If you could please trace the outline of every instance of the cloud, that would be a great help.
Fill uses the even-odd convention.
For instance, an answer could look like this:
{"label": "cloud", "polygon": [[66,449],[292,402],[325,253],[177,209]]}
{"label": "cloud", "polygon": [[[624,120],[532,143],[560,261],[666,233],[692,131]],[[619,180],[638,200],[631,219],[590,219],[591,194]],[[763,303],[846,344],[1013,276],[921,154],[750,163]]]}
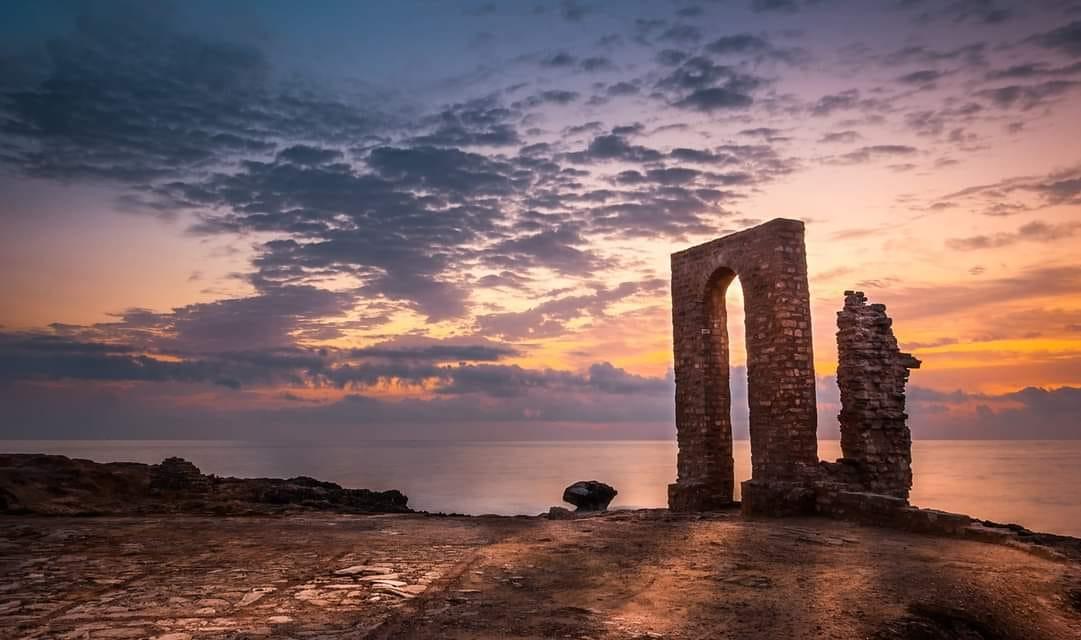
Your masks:
{"label": "cloud", "polygon": [[592,364],[584,375],[554,370],[530,370],[515,366],[485,365],[463,365],[453,370],[453,381],[439,389],[439,393],[449,395],[481,393],[499,398],[513,397],[527,395],[538,390],[553,391],[570,391],[620,396],[643,394],[655,397],[670,391],[675,387],[671,378],[652,378],[631,374],[607,362]]}
{"label": "cloud", "polygon": [[567,154],[567,158],[575,162],[592,162],[614,160],[629,162],[650,162],[660,160],[663,156],[659,151],[643,146],[629,143],[625,136],[614,134],[605,134],[594,138],[585,150]]}
{"label": "cloud", "polygon": [[640,93],[640,89],[638,86],[628,82],[622,81],[608,86],[605,90],[606,94],[610,96],[621,96],[636,95]]}
{"label": "cloud", "polygon": [[754,102],[749,93],[762,86],[765,82],[762,78],[742,72],[732,67],[717,64],[703,56],[695,56],[686,60],[656,83],[657,88],[671,93],[673,106],[699,111],[710,112],[715,110],[742,109],[750,106]]}
{"label": "cloud", "polygon": [[657,88],[680,91],[707,89],[721,85],[732,90],[751,91],[761,86],[764,82],[761,78],[744,73],[730,66],[716,64],[707,58],[700,56],[695,56],[682,63],[674,70],[657,82]]}
{"label": "cloud", "polygon": [[849,130],[843,131],[825,133],[818,141],[820,143],[824,143],[828,144],[833,143],[837,143],[848,144],[859,141],[863,137],[857,131]]}
{"label": "cloud", "polygon": [[917,110],[906,113],[904,117],[905,126],[922,136],[939,136],[949,127],[959,124],[971,124],[986,110],[981,104],[974,102],[964,102],[954,106],[950,106],[937,110]]}
{"label": "cloud", "polygon": [[593,8],[576,0],[561,0],[560,5],[560,14],[562,18],[570,22],[581,22],[587,15],[593,11]]}
{"label": "cloud", "polygon": [[1064,80],[1052,80],[1030,85],[1009,85],[996,88],[977,91],[975,95],[988,99],[996,106],[1002,109],[1018,107],[1024,110],[1028,110],[1045,105],[1049,102],[1070,92],[1081,86],[1081,82]]}
{"label": "cloud", "polygon": [[993,216],[1013,215],[1052,206],[1075,205],[1081,204],[1081,167],[1073,167],[1041,176],[1026,176],[1010,178],[993,183],[973,186],[948,194],[937,199],[941,202],[960,200],[970,200],[985,207],[980,213]]}
{"label": "cloud", "polygon": [[881,62],[888,66],[896,66],[910,64],[931,64],[941,62],[959,62],[968,67],[981,67],[987,65],[986,53],[988,46],[985,42],[977,42],[951,49],[938,49],[920,45],[910,45],[894,51],[882,57]]}
{"label": "cloud", "polygon": [[952,0],[948,2],[941,2],[933,0],[903,0],[897,4],[902,8],[917,10],[916,21],[922,23],[928,23],[940,20],[945,20],[955,23],[973,22],[991,25],[1003,23],[1012,19],[1017,15],[1013,8],[1004,6],[995,0]]}
{"label": "cloud", "polygon": [[556,67],[569,67],[575,65],[578,61],[575,57],[564,51],[561,51],[542,59],[540,62],[543,66]]}
{"label": "cloud", "polygon": [[785,49],[774,46],[768,39],[748,33],[740,33],[723,36],[705,45],[705,50],[712,54],[720,56],[750,56],[756,59],[767,58],[790,63],[795,62],[800,54],[805,52],[795,49]]}
{"label": "cloud", "polygon": [[667,285],[662,281],[655,280],[643,282],[625,282],[611,288],[599,288],[590,294],[565,296],[549,300],[525,311],[478,315],[476,320],[477,330],[484,335],[498,336],[510,340],[556,336],[566,332],[568,322],[587,316],[602,317],[609,306],[626,298],[644,292],[657,293]]}
{"label": "cloud", "polygon": [[1016,232],[1010,233],[999,233],[991,235],[980,235],[962,238],[951,238],[946,241],[946,245],[950,248],[964,251],[1006,247],[1021,242],[1033,242],[1046,243],[1062,241],[1073,236],[1081,230],[1081,222],[1051,224],[1041,221],[1033,221],[1018,228]]}
{"label": "cloud", "polygon": [[[574,374],[561,385],[502,384],[510,393],[498,396],[486,393],[436,394],[432,397],[400,401],[355,393],[333,402],[306,403],[284,400],[276,406],[243,407],[226,411],[192,407],[180,409],[150,400],[82,390],[64,393],[65,403],[57,402],[57,391],[43,386],[23,384],[0,387],[0,402],[4,408],[4,436],[77,438],[92,433],[114,438],[294,438],[296,425],[302,423],[310,436],[332,439],[355,438],[394,439],[409,438],[506,439],[596,438],[601,437],[644,439],[668,438],[674,433],[672,404],[663,400],[673,392],[616,394],[590,388],[588,374]],[[493,372],[498,385],[504,376],[516,380],[511,371]]]}
{"label": "cloud", "polygon": [[0,131],[20,143],[9,158],[23,173],[54,178],[111,180],[134,183],[175,175],[180,171],[214,166],[235,155],[271,152],[281,137],[302,136],[308,140],[359,139],[387,124],[384,118],[309,92],[298,94],[274,84],[266,58],[259,49],[204,38],[175,30],[175,19],[163,5],[93,6],[75,22],[73,31],[50,42],[44,68],[33,70],[44,79],[34,85],[5,88],[0,99]]}
{"label": "cloud", "polygon": [[277,155],[278,161],[290,162],[295,164],[312,166],[330,163],[342,159],[344,155],[340,150],[314,147],[306,145],[295,145],[282,150]]}
{"label": "cloud", "polygon": [[440,340],[416,337],[402,337],[367,347],[348,350],[350,356],[360,358],[377,358],[381,359],[432,362],[492,362],[521,355],[519,350],[508,345],[498,344],[479,338],[464,337],[455,339]]}
{"label": "cloud", "polygon": [[588,72],[611,71],[617,68],[610,58],[602,56],[591,56],[580,61],[580,66],[583,70]]}
{"label": "cloud", "polygon": [[727,144],[708,149],[697,149],[678,147],[669,152],[669,157],[680,162],[721,166],[738,169],[753,176],[753,182],[758,183],[796,171],[799,165],[798,159],[782,157],[772,146],[762,144],[746,145]]}
{"label": "cloud", "polygon": [[850,89],[839,93],[822,96],[815,102],[811,109],[811,115],[819,117],[829,116],[837,112],[869,107],[874,106],[875,102],[862,99],[859,89]]}
{"label": "cloud", "polygon": [[918,85],[929,85],[934,83],[941,78],[944,74],[938,70],[930,69],[925,69],[908,73],[899,77],[897,80],[903,84]]}
{"label": "cloud", "polygon": [[741,33],[721,37],[706,45],[705,49],[712,53],[721,55],[728,54],[762,53],[770,50],[771,46],[766,39],[747,33]]}
{"label": "cloud", "polygon": [[755,12],[776,12],[793,13],[797,12],[803,8],[819,4],[826,0],[750,0],[750,9]]}
{"label": "cloud", "polygon": [[201,233],[284,232],[290,237],[262,243],[253,264],[260,280],[301,285],[321,276],[339,274],[358,279],[366,292],[408,302],[432,319],[459,316],[464,312],[468,295],[444,278],[451,266],[450,255],[460,254],[463,244],[486,237],[503,214],[482,201],[490,197],[513,195],[522,185],[517,183],[515,166],[474,153],[431,146],[399,147],[379,146],[370,151],[364,161],[370,172],[361,172],[348,165],[300,166],[289,163],[244,162],[239,173],[213,174],[200,182],[173,182],[158,191],[177,205],[201,209],[203,220],[195,229]]}
{"label": "cloud", "polygon": [[1031,36],[1028,41],[1048,49],[1058,51],[1076,57],[1081,56],[1081,20],[1075,20],[1067,24],[1049,31]]}
{"label": "cloud", "polygon": [[[55,326],[61,333],[74,339],[99,340],[129,344],[132,348],[173,353],[207,353],[244,350],[292,348],[300,340],[336,337],[341,329],[349,326],[342,316],[357,308],[359,302],[355,291],[334,292],[306,285],[277,286],[262,283],[256,295],[181,306],[167,312],[155,312],[143,309],[130,309],[116,316],[116,320],[85,327]],[[377,312],[372,318],[354,320],[359,324],[376,323],[386,320]]]}
{"label": "cloud", "polygon": [[975,394],[959,391],[948,393],[915,388],[909,390],[909,411],[914,437],[933,438],[1018,439],[1081,439],[1081,430],[1076,419],[1077,412],[1081,406],[1081,388],[1065,386],[1053,389],[1030,387],[1004,394]]}
{"label": "cloud", "polygon": [[563,90],[553,90],[543,91],[524,100],[514,104],[515,107],[538,107],[547,104],[552,104],[565,105],[575,101],[581,96],[577,91]]}
{"label": "cloud", "polygon": [[606,362],[595,363],[584,373],[546,369],[527,369],[518,365],[488,364],[520,353],[514,348],[485,341],[470,343],[468,338],[447,341],[398,339],[369,347],[349,350],[297,348],[175,355],[143,353],[133,347],[120,344],[75,341],[59,335],[0,333],[0,380],[8,384],[62,381],[132,382],[158,384],[204,384],[236,391],[246,386],[285,385],[299,389],[332,385],[339,388],[366,389],[388,384],[428,388],[442,396],[482,394],[494,398],[518,397],[539,390],[620,395],[671,393],[672,378],[652,378],[629,373]]}
{"label": "cloud", "polygon": [[462,103],[450,105],[433,117],[426,119],[425,124],[434,127],[429,133],[417,136],[411,140],[412,144],[451,147],[493,146],[495,147],[517,145],[523,143],[513,123],[521,114],[502,106],[492,95]]}
{"label": "cloud", "polygon": [[674,106],[700,111],[709,112],[724,109],[740,109],[748,107],[753,103],[753,99],[745,94],[727,87],[713,87],[697,90],[676,102]]}
{"label": "cloud", "polygon": [[759,127],[751,129],[746,129],[739,131],[739,135],[762,138],[768,142],[781,142],[791,140],[791,138],[783,135],[781,130],[769,127]]}
{"label": "cloud", "polygon": [[991,306],[1044,298],[1051,298],[1067,293],[1072,294],[1081,289],[1081,267],[1069,266],[1050,266],[1017,270],[1005,277],[994,278],[968,279],[951,284],[896,286],[882,293],[883,302],[888,304],[893,318],[903,318],[906,322],[940,317],[959,312],[979,313]]}
{"label": "cloud", "polygon": [[1002,69],[988,71],[985,75],[986,80],[1024,80],[1036,78],[1064,76],[1081,74],[1081,61],[1064,66],[1054,66],[1044,63],[1027,63],[1015,65]]}
{"label": "cloud", "polygon": [[855,164],[915,155],[919,152],[915,147],[893,144],[895,145],[877,145],[865,146],[833,158],[829,161],[839,164]]}
{"label": "cloud", "polygon": [[495,14],[497,10],[496,6],[494,2],[486,2],[463,10],[463,14],[471,16],[483,16]]}
{"label": "cloud", "polygon": [[405,147],[378,147],[372,150],[367,158],[367,165],[385,179],[393,180],[400,186],[431,189],[450,193],[464,193],[505,194],[511,190],[505,166],[482,155],[462,151],[458,149],[445,149],[427,146]]}
{"label": "cloud", "polygon": [[586,242],[575,228],[564,226],[531,234],[518,236],[495,244],[485,254],[484,259],[487,264],[523,270],[535,267],[546,267],[567,275],[587,276],[600,265],[593,251],[578,248],[574,245],[582,246]]}
{"label": "cloud", "polygon": [[0,381],[48,381],[65,380],[205,383],[235,389],[250,383],[269,384],[287,382],[290,371],[310,367],[319,367],[321,360],[317,355],[294,349],[254,353],[230,352],[179,359],[144,353],[129,345],[97,342],[83,342],[52,334],[7,334],[0,334]]}
{"label": "cloud", "polygon": [[665,49],[658,52],[656,56],[657,62],[665,66],[677,66],[681,64],[691,56],[687,52],[671,49]]}
{"label": "cloud", "polygon": [[701,30],[691,25],[677,24],[670,27],[661,33],[656,39],[660,41],[670,41],[685,44],[693,44],[698,42],[703,36]]}

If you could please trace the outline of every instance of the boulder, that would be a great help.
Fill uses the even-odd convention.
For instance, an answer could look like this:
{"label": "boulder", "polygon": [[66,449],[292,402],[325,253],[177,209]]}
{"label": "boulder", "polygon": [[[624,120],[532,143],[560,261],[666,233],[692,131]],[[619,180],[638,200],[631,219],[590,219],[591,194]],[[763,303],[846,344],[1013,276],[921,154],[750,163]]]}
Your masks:
{"label": "boulder", "polygon": [[552,520],[568,520],[574,518],[573,512],[565,508],[557,506],[552,506],[547,514],[541,514]]}
{"label": "boulder", "polygon": [[577,507],[577,511],[605,511],[612,500],[618,493],[613,487],[598,481],[593,480],[589,481],[578,481],[569,486],[564,490],[562,500]]}

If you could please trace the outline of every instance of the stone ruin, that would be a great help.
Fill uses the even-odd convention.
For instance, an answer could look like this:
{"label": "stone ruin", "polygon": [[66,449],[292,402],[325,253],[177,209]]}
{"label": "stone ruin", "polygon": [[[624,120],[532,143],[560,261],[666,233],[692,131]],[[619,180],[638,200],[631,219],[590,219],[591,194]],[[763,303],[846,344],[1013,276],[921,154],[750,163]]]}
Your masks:
{"label": "stone ruin", "polygon": [[926,518],[924,510],[907,507],[911,482],[911,440],[905,413],[905,389],[910,369],[919,367],[919,360],[899,350],[884,304],[868,304],[862,292],[845,291],[845,305],[838,315],[841,460],[820,463],[817,452],[817,414],[810,307],[803,222],[778,219],[676,253],[671,256],[678,454],[678,482],[669,485],[669,507],[675,511],[704,511],[732,505],[734,485],[731,427],[726,289],[738,275],[744,293],[752,478],[741,485],[743,513],[774,515],[814,513],[841,515],[853,512],[874,518]]}
{"label": "stone ruin", "polygon": [[885,304],[868,304],[862,292],[846,291],[844,308],[838,312],[838,357],[837,383],[840,391],[841,410],[839,416],[843,457],[837,465],[845,468],[847,480],[876,493],[886,494],[907,500],[912,483],[911,460],[911,439],[905,412],[905,388],[910,370],[920,366],[920,361],[909,354],[900,352],[892,328],[892,322],[885,312]]}

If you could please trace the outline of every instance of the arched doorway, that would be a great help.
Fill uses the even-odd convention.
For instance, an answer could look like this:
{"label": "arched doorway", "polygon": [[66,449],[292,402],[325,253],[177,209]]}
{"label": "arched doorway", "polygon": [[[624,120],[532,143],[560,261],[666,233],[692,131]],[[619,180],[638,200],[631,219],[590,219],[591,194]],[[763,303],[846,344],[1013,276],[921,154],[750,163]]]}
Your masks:
{"label": "arched doorway", "polygon": [[815,385],[803,223],[798,221],[780,219],[672,254],[673,333],[675,358],[677,440],[679,445],[677,482],[669,486],[669,507],[674,510],[709,510],[732,504],[734,487],[732,449],[729,345],[725,292],[738,273],[743,289],[747,343],[749,423],[752,457],[752,481],[771,482],[797,481],[813,473],[817,463]]}

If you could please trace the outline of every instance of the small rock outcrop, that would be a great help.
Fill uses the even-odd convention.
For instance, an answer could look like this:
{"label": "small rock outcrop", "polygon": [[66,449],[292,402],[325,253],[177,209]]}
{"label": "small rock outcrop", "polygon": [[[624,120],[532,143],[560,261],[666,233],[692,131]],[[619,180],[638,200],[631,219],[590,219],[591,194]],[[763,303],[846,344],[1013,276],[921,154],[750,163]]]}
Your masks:
{"label": "small rock outcrop", "polygon": [[604,511],[619,492],[611,486],[595,480],[589,481],[578,481],[569,486],[564,490],[562,500],[577,507],[577,511]]}
{"label": "small rock outcrop", "polygon": [[156,492],[187,492],[202,493],[210,490],[210,479],[202,474],[198,467],[188,461],[178,457],[168,457],[159,464],[150,467],[150,490]]}
{"label": "small rock outcrop", "polygon": [[573,512],[563,507],[556,506],[552,506],[544,516],[551,520],[567,520],[575,518]]}

